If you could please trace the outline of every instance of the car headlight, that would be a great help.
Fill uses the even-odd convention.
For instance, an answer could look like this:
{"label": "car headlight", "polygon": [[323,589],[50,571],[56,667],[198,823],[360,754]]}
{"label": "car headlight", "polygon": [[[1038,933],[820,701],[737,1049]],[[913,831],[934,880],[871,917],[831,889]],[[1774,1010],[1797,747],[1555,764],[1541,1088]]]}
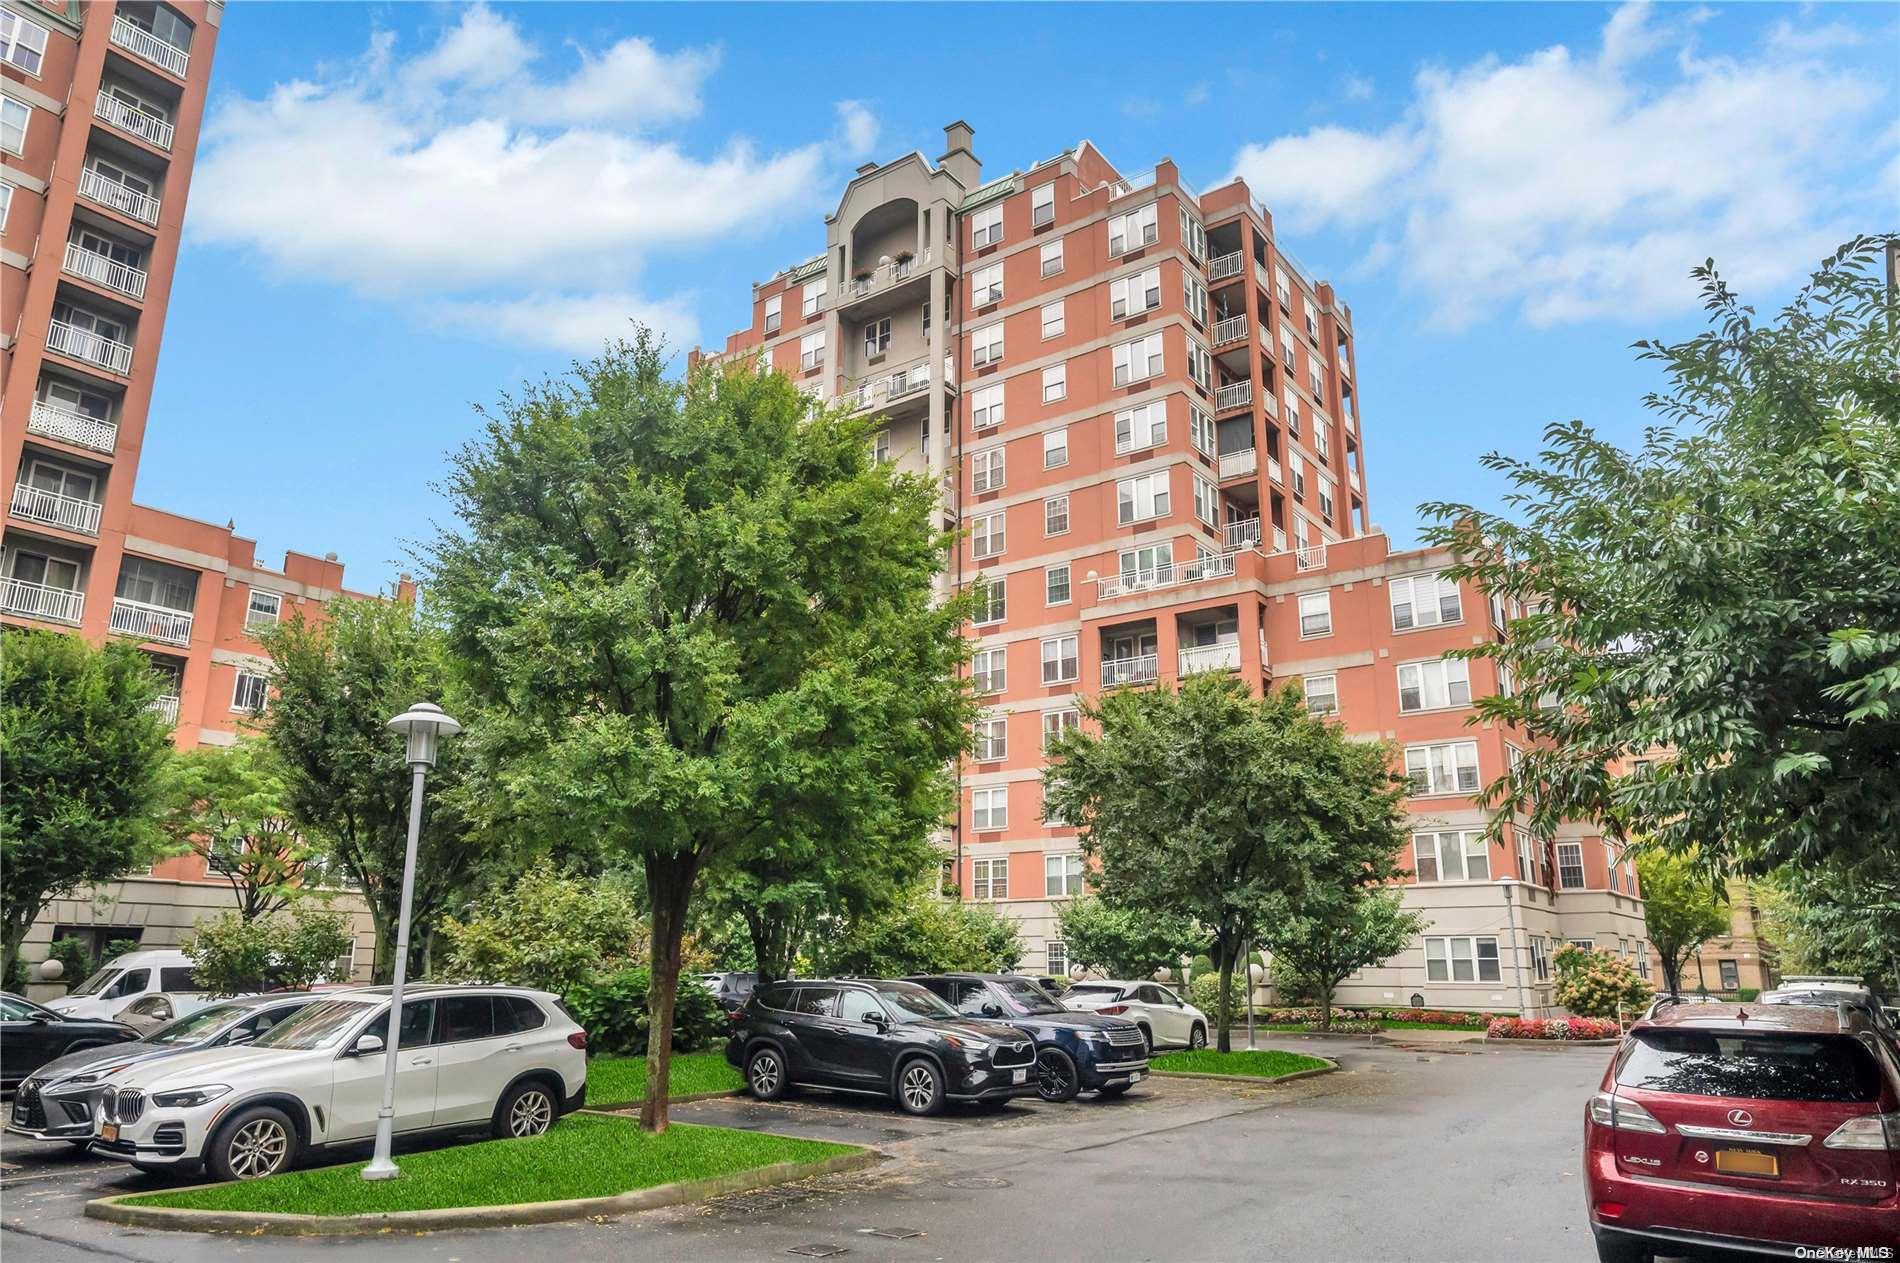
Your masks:
{"label": "car headlight", "polygon": [[973,1056],[987,1055],[996,1047],[992,1042],[968,1036],[947,1035],[943,1037],[949,1045]]}
{"label": "car headlight", "polygon": [[198,1106],[220,1098],[231,1090],[228,1086],[213,1084],[166,1092],[153,1093],[152,1099],[154,1106],[168,1108],[185,1108]]}

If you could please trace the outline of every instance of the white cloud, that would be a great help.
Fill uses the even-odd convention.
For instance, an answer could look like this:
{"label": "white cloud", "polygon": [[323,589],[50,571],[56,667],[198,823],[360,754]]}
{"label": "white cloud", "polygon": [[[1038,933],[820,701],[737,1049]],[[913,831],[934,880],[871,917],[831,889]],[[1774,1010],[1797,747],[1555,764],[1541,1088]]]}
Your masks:
{"label": "white cloud", "polygon": [[1420,70],[1404,121],[1380,133],[1330,126],[1241,148],[1233,167],[1289,226],[1371,229],[1381,240],[1371,257],[1392,261],[1408,284],[1426,295],[1439,322],[1463,323],[1511,305],[1538,324],[1685,309],[1697,300],[1685,272],[1710,254],[1742,286],[1791,280],[1855,230],[1852,207],[1866,194],[1867,153],[1846,142],[1880,99],[1879,89],[1856,74],[1808,57],[1704,58],[1695,47],[1705,10],[1674,10],[1659,24],[1645,6],[1628,5],[1611,15],[1594,57],[1555,46],[1510,61],[1491,56],[1463,67]]}
{"label": "white cloud", "polygon": [[862,102],[851,100],[837,103],[839,147],[846,156],[853,159],[867,157],[875,148],[881,131],[878,119]]}
{"label": "white cloud", "polygon": [[1374,81],[1370,77],[1354,74],[1347,74],[1342,81],[1343,94],[1349,101],[1361,101],[1369,99],[1373,96],[1375,88]]}
{"label": "white cloud", "polygon": [[450,302],[431,308],[428,314],[441,326],[461,329],[494,341],[582,355],[597,351],[608,340],[632,337],[632,321],[645,325],[665,338],[667,345],[677,351],[698,342],[698,323],[689,302],[681,297],[654,302],[633,292],[581,294],[536,294],[512,300]]}

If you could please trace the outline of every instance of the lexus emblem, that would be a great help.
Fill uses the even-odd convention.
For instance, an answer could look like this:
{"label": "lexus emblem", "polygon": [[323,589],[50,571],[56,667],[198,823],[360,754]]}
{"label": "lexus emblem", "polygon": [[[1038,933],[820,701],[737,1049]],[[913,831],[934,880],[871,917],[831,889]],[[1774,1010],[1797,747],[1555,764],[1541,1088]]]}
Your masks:
{"label": "lexus emblem", "polygon": [[1753,1116],[1748,1110],[1738,1108],[1728,1111],[1727,1118],[1729,1122],[1738,1127],[1750,1127],[1753,1122]]}

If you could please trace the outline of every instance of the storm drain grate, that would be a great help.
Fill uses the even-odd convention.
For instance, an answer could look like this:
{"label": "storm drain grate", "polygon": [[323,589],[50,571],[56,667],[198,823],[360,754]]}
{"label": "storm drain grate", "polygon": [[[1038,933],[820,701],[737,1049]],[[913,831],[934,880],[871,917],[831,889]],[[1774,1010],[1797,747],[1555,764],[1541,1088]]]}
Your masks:
{"label": "storm drain grate", "polygon": [[811,1243],[790,1248],[787,1252],[791,1254],[816,1258],[827,1258],[845,1254],[849,1252],[847,1247],[829,1243]]}
{"label": "storm drain grate", "polygon": [[945,1181],[947,1187],[966,1190],[981,1189],[998,1189],[1012,1186],[1008,1180],[997,1177],[972,1176],[952,1179]]}
{"label": "storm drain grate", "polygon": [[858,1233],[885,1239],[896,1240],[910,1239],[924,1235],[923,1230],[905,1227],[871,1227],[858,1229]]}

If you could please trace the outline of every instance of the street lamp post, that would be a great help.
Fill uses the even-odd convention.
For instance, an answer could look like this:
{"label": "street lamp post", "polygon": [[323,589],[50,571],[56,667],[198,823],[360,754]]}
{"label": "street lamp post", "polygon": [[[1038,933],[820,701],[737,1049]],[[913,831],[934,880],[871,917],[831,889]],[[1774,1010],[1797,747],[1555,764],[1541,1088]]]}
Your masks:
{"label": "street lamp post", "polygon": [[414,877],[427,771],[435,765],[439,738],[460,733],[461,724],[432,703],[420,702],[387,723],[389,727],[405,734],[407,742],[406,760],[412,773],[412,788],[387,1034],[382,1097],[378,1112],[373,1159],[360,1173],[365,1181],[396,1178],[400,1171],[391,1158],[395,1095],[404,986],[406,978]]}

